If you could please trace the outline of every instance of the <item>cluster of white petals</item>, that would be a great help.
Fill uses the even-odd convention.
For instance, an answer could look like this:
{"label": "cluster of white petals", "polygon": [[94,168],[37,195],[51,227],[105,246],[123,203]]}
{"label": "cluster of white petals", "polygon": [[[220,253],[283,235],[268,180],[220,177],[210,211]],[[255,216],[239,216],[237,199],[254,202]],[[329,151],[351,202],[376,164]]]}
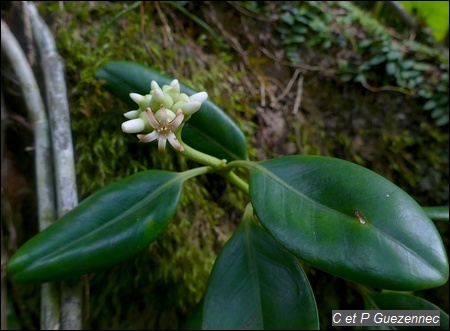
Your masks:
{"label": "cluster of white petals", "polygon": [[128,133],[142,133],[137,135],[141,142],[150,142],[158,139],[158,149],[161,154],[164,152],[167,140],[177,150],[182,151],[183,148],[176,138],[174,133],[181,129],[183,123],[193,114],[200,109],[201,105],[208,98],[208,94],[203,91],[190,96],[180,92],[180,83],[175,79],[169,85],[159,86],[156,81],[152,81],[150,93],[146,95],[142,95],[135,93],[130,93],[130,97],[138,104],[139,108],[136,110],[127,111],[124,115],[128,120],[122,124],[122,131]]}

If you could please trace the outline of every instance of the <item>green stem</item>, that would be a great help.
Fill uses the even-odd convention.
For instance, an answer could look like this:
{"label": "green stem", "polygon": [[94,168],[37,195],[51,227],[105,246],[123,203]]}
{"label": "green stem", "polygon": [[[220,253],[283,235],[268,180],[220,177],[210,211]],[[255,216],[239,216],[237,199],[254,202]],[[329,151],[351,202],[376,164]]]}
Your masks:
{"label": "green stem", "polygon": [[449,221],[449,206],[438,206],[436,207],[426,206],[421,208],[426,212],[427,216],[433,220],[438,221]]}
{"label": "green stem", "polygon": [[234,168],[241,167],[248,168],[246,169],[252,168],[256,168],[256,162],[243,160],[236,160],[227,164],[225,168],[226,170],[230,170]]}
{"label": "green stem", "polygon": [[242,191],[248,195],[249,195],[249,184],[246,182],[235,173],[231,171],[227,171],[227,172],[220,174],[224,177],[228,179],[228,180]]}
{"label": "green stem", "polygon": [[[228,179],[233,184],[249,196],[249,186],[246,182],[230,169],[226,171],[221,171],[225,168],[227,168],[226,160],[221,160],[217,158],[194,149],[182,141],[181,134],[182,128],[175,133],[177,139],[183,147],[183,149],[180,153],[187,158],[207,166],[207,167],[198,168],[186,171],[186,174],[192,171],[196,171],[191,174],[188,174],[189,178],[202,174],[213,171],[218,172],[224,177]],[[238,161],[231,162],[237,166],[239,166]],[[247,168],[251,162],[245,161],[241,162],[246,162]]]}
{"label": "green stem", "polygon": [[176,137],[184,149],[180,153],[187,158],[207,166],[211,167],[215,170],[220,170],[226,164],[226,160],[221,160],[217,158],[194,149],[184,143],[181,138],[181,128],[175,134]]}
{"label": "green stem", "polygon": [[205,166],[204,167],[200,167],[184,171],[183,174],[186,178],[187,179],[189,179],[200,175],[205,174],[211,171],[212,169],[211,167]]}

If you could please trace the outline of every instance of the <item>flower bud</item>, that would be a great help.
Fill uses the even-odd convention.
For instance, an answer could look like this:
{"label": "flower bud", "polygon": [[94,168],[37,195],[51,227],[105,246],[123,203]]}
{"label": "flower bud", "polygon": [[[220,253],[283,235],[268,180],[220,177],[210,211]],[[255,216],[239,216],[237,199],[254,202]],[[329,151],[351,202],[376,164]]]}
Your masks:
{"label": "flower bud", "polygon": [[151,85],[151,90],[161,89],[160,88],[158,84],[155,80],[152,80]]}
{"label": "flower bud", "polygon": [[172,86],[171,93],[172,94],[179,94],[180,92],[180,85],[178,81],[178,80],[174,79],[176,80],[173,80],[170,84],[171,88]]}
{"label": "flower bud", "polygon": [[154,101],[156,103],[162,103],[163,99],[164,101],[165,93],[161,90],[163,89],[159,88],[154,90],[153,89],[152,101]]}
{"label": "flower bud", "polygon": [[137,119],[132,119],[127,121],[123,123],[121,127],[123,132],[128,133],[136,133],[141,132],[144,130],[145,126],[145,122],[140,118],[135,118]]}
{"label": "flower bud", "polygon": [[209,95],[205,92],[204,91],[196,93],[191,96],[190,95],[190,100],[193,101],[200,101],[198,102],[202,103],[207,100],[208,96]]}
{"label": "flower bud", "polygon": [[174,111],[176,111],[181,108],[182,108],[182,107],[187,101],[182,100],[180,101],[179,101],[173,104],[174,105],[170,108]]}
{"label": "flower bud", "polygon": [[144,101],[145,97],[139,94],[135,93],[130,93],[129,95],[133,100],[134,101],[139,105]]}
{"label": "flower bud", "polygon": [[124,115],[126,118],[131,119],[136,119],[138,116],[140,112],[141,111],[135,110],[131,110],[133,111],[126,112]]}
{"label": "flower bud", "polygon": [[186,102],[181,108],[184,114],[187,115],[191,115],[200,109],[201,105],[201,102],[197,101],[188,101],[190,102]]}
{"label": "flower bud", "polygon": [[190,97],[186,94],[185,93],[181,93],[179,97],[179,101],[181,101],[182,100],[188,102],[186,101],[191,101]]}
{"label": "flower bud", "polygon": [[153,90],[153,94],[149,107],[153,110],[159,109],[161,105],[164,105],[166,109],[171,109],[172,106],[174,102],[173,101],[172,97],[161,89],[155,89],[157,90]]}
{"label": "flower bud", "polygon": [[144,96],[144,100],[140,105],[140,109],[141,111],[145,111],[148,106],[149,108],[151,103],[152,97],[152,95],[148,94]]}

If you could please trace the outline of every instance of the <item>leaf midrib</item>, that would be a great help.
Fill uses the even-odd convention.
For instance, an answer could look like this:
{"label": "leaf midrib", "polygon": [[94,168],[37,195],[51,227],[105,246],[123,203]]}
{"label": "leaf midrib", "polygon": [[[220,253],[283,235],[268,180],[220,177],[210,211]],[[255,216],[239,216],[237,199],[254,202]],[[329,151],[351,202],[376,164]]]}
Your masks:
{"label": "leaf midrib", "polygon": [[[109,221],[83,235],[76,239],[65,244],[54,250],[49,254],[45,256],[46,260],[51,258],[63,251],[68,247],[69,247],[100,231],[105,228],[117,223],[128,215],[131,214],[145,205],[166,190],[170,188],[174,182],[181,180],[184,181],[184,179],[179,177],[180,176],[175,176],[174,178],[168,181],[161,186],[160,186],[149,195],[145,196],[145,198],[134,204],[124,212],[116,216]],[[33,263],[28,266],[32,266],[36,263]],[[39,262],[39,259],[34,260]]]}
{"label": "leaf midrib", "polygon": [[[344,215],[347,220],[351,217],[348,215],[336,210],[329,207],[315,200],[313,200],[284,181],[279,177],[275,174],[263,166],[254,163],[253,168],[260,170],[263,173],[282,186],[291,191],[295,193],[299,196],[305,200],[334,213],[340,215]],[[410,248],[387,233],[383,231],[375,226],[370,221],[363,226],[369,226],[379,233],[387,238],[392,242],[396,244],[412,254],[425,264],[434,267],[424,258],[423,258]]]}

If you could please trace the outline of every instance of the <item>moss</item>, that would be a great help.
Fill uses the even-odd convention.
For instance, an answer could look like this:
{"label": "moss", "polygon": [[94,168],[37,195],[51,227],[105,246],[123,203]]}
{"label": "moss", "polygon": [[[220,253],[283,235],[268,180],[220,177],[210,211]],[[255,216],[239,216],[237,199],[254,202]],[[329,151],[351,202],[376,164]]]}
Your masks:
{"label": "moss", "polygon": [[[197,46],[178,31],[173,31],[169,38],[163,26],[157,20],[157,14],[152,4],[145,4],[145,13],[142,17],[138,8],[128,11],[113,21],[110,20],[129,3],[82,2],[78,4],[67,2],[62,9],[51,3],[40,3],[39,11],[55,22],[53,31],[60,54],[65,60],[69,93],[79,195],[82,199],[108,184],[139,171],[152,168],[174,171],[187,170],[188,164],[169,149],[161,158],[155,144],[139,144],[135,136],[123,134],[120,128],[123,119],[123,113],[129,110],[124,104],[101,88],[101,83],[95,79],[94,74],[99,67],[108,61],[121,60],[135,61],[159,70],[198,90],[207,90],[211,98],[224,108],[229,115],[236,120],[242,112],[252,111],[241,100],[244,96],[242,92],[234,92],[228,81],[233,80],[238,86],[241,75],[230,66],[231,58],[225,53],[192,57],[189,52],[200,52]],[[184,186],[182,197],[176,215],[167,229],[144,253],[128,263],[107,272],[95,275],[90,281],[89,317],[85,322],[85,327],[103,329],[176,329],[203,295],[209,273],[218,251],[229,237],[234,223],[227,221],[226,211],[215,201],[218,196],[225,195],[225,206],[229,210],[244,210],[243,196],[231,187],[223,187],[222,191],[211,194],[203,186],[212,178],[204,177],[188,181]],[[231,96],[230,103],[222,104],[223,95]],[[170,44],[164,47],[164,33]],[[140,24],[141,20],[145,21],[143,31]],[[246,127],[247,134],[253,128]]]}

